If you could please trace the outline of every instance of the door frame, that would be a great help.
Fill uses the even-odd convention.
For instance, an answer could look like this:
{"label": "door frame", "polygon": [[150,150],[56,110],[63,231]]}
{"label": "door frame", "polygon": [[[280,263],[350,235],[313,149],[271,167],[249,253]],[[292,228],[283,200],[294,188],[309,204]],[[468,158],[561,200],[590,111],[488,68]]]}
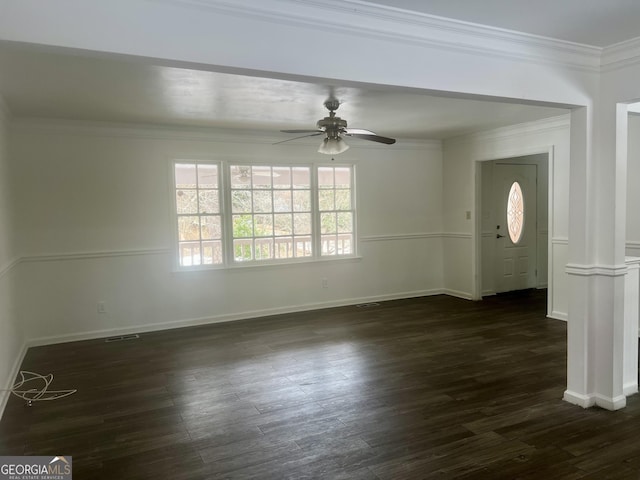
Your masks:
{"label": "door frame", "polygon": [[554,279],[555,275],[553,258],[554,192],[554,145],[529,149],[522,149],[506,152],[489,157],[476,159],[472,163],[474,186],[474,202],[475,212],[473,225],[472,270],[472,295],[474,300],[482,300],[482,168],[482,162],[514,159],[520,157],[539,154],[546,154],[548,165],[548,195],[547,256],[547,317],[552,313],[554,289]]}

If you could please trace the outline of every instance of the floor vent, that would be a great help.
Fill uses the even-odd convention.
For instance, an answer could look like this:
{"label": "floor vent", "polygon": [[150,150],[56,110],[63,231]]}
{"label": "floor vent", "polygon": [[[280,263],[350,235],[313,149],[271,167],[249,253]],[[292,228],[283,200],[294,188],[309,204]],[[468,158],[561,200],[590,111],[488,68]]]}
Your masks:
{"label": "floor vent", "polygon": [[376,307],[380,306],[380,304],[375,302],[371,302],[369,303],[364,303],[356,305],[357,308],[369,308]]}
{"label": "floor vent", "polygon": [[138,334],[132,334],[128,335],[124,335],[111,337],[106,338],[105,341],[106,343],[124,341],[138,339],[140,338]]}

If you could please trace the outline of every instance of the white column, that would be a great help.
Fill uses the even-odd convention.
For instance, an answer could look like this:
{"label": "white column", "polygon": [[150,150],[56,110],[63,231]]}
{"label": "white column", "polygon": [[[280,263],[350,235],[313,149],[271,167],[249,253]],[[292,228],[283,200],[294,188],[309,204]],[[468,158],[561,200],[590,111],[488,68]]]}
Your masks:
{"label": "white column", "polygon": [[570,295],[569,302],[567,377],[567,389],[564,395],[566,401],[585,407],[596,405],[612,410],[624,407],[627,401],[623,391],[624,349],[624,286],[627,269],[625,264],[626,162],[626,140],[627,118],[626,105],[597,104],[595,108],[581,108],[573,111],[571,128],[569,258],[568,270]]}
{"label": "white column", "polygon": [[627,257],[626,260],[628,271],[625,281],[625,304],[624,327],[624,360],[623,391],[626,396],[632,395],[638,392],[638,335],[640,324],[640,257]]}

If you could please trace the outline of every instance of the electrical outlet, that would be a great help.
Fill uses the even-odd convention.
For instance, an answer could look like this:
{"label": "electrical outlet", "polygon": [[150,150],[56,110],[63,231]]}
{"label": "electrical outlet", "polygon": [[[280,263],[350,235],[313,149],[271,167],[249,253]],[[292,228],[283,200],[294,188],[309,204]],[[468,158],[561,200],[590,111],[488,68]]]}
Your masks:
{"label": "electrical outlet", "polygon": [[327,289],[328,287],[328,279],[326,278],[322,278],[321,283],[323,289]]}
{"label": "electrical outlet", "polygon": [[103,314],[107,312],[106,306],[106,302],[104,301],[99,301],[97,304],[97,312],[101,314]]}
{"label": "electrical outlet", "polygon": [[471,211],[466,211],[466,219],[469,220],[471,219]]}

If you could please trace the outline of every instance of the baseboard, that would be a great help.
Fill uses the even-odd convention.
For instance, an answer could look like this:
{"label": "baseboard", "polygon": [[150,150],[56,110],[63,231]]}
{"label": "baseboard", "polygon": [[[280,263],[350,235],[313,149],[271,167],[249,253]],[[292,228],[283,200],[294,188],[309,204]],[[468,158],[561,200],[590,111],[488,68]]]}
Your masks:
{"label": "baseboard", "polygon": [[591,395],[584,395],[573,392],[566,390],[563,396],[563,400],[567,402],[581,407],[586,409],[591,407],[596,404],[596,398]]}
{"label": "baseboard", "polygon": [[626,395],[621,395],[613,398],[604,396],[599,394],[585,395],[579,394],[568,390],[564,392],[563,400],[586,409],[594,406],[598,406],[607,410],[613,411],[621,409],[626,406]]}
{"label": "baseboard", "polygon": [[605,397],[601,395],[595,395],[595,404],[600,407],[608,410],[613,411],[621,409],[626,406],[626,395],[621,395],[613,398],[609,397]]}
{"label": "baseboard", "polygon": [[623,394],[626,396],[630,396],[638,393],[638,383],[636,382],[631,382],[624,385],[623,386]]}
{"label": "baseboard", "polygon": [[96,339],[112,336],[165,330],[195,326],[261,318],[276,315],[355,305],[359,304],[438,295],[443,294],[450,294],[440,289],[433,289],[375,296],[346,299],[342,300],[260,310],[242,312],[231,314],[185,319],[161,323],[144,324],[127,327],[118,327],[111,329],[104,329],[72,334],[34,338],[27,342],[28,347],[42,346],[77,341]]}
{"label": "baseboard", "polygon": [[568,314],[564,312],[554,311],[553,311],[546,317],[559,320],[567,322],[568,320]]}
{"label": "baseboard", "polygon": [[10,374],[2,391],[0,391],[0,420],[2,417],[10,395],[11,395],[10,391],[14,384],[20,370],[20,368],[25,357],[28,349],[28,344],[24,343],[21,349],[20,353],[16,358],[12,367]]}
{"label": "baseboard", "polygon": [[442,289],[441,292],[443,294],[463,299],[469,300],[473,300],[473,296],[469,293],[450,289]]}

